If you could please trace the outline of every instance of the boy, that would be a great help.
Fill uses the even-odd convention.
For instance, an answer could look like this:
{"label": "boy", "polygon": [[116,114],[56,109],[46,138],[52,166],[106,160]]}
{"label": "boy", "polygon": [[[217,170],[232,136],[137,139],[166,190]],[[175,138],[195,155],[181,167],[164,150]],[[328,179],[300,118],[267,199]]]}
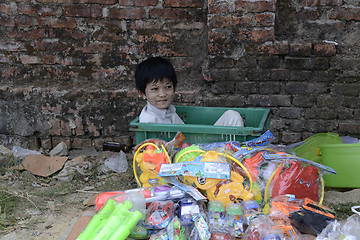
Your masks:
{"label": "boy", "polygon": [[151,57],[137,65],[135,75],[136,87],[140,96],[147,100],[147,104],[143,109],[139,117],[139,122],[151,123],[185,124],[176,113],[175,107],[171,104],[175,95],[175,91],[177,83],[177,77],[173,66],[169,61],[161,57]]}
{"label": "boy", "polygon": [[[185,124],[176,113],[175,107],[171,104],[173,100],[177,83],[177,79],[175,70],[172,64],[167,60],[161,57],[151,57],[137,65],[135,73],[135,77],[136,87],[140,96],[147,100],[147,104],[143,109],[139,117],[139,122],[150,123]],[[225,126],[244,126],[241,116],[237,111],[229,110],[222,115],[214,125]]]}

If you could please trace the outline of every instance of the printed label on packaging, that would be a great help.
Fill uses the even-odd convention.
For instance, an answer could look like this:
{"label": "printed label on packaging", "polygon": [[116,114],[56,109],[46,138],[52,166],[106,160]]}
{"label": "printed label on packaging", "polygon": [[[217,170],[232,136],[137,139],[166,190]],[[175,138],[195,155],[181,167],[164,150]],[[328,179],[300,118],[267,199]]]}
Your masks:
{"label": "printed label on packaging", "polygon": [[336,172],[333,168],[323,165],[319,163],[315,162],[302,158],[291,155],[286,153],[282,154],[271,154],[265,153],[267,154],[262,154],[263,159],[267,161],[282,160],[287,160],[285,159],[292,160],[293,160],[307,163],[319,169],[324,171],[325,173],[332,174],[336,174]]}
{"label": "printed label on packaging", "polygon": [[197,162],[194,161],[190,162],[183,162],[171,164],[162,164],[158,175],[159,177],[172,176],[176,176],[180,175],[184,176],[201,177],[209,178],[224,179],[230,179],[230,175],[231,171],[230,165],[226,163],[208,162]]}

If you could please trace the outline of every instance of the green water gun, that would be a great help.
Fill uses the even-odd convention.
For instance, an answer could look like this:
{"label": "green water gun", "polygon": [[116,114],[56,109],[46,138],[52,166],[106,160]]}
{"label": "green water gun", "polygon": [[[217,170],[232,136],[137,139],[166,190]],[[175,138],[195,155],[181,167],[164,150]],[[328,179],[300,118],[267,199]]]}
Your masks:
{"label": "green water gun", "polygon": [[132,229],[142,217],[142,213],[139,211],[132,212],[128,210],[132,208],[132,204],[129,200],[122,203],[115,204],[117,203],[113,199],[109,199],[101,210],[94,216],[85,229],[77,238],[77,240],[125,240],[130,233]]}

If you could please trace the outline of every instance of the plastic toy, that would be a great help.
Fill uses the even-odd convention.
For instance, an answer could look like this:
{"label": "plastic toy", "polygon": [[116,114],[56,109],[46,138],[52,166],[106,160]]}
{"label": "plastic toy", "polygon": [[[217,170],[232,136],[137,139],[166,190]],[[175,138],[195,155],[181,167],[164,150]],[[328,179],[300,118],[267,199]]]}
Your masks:
{"label": "plastic toy", "polygon": [[114,199],[117,203],[122,202],[132,194],[135,193],[142,193],[145,198],[146,203],[150,203],[155,201],[159,201],[174,200],[181,199],[188,196],[185,191],[176,186],[162,185],[148,188],[139,188],[122,191],[103,192],[98,195],[95,201],[95,206],[98,211],[106,202],[110,198]]}
{"label": "plastic toy", "polygon": [[213,232],[211,235],[211,240],[232,240],[232,237],[229,235],[225,233]]}
{"label": "plastic toy", "polygon": [[[252,199],[254,195],[250,191],[245,189],[243,185],[244,179],[241,175],[231,170],[231,176],[230,180],[224,180],[212,178],[197,177],[185,177],[185,181],[190,184],[192,184],[196,187],[200,189],[205,190],[209,201],[221,201],[226,206],[232,202],[237,201],[238,197],[246,201]],[[222,156],[214,151],[208,151],[202,155],[202,159],[199,161],[207,162],[221,162],[220,156]],[[252,188],[252,182],[251,185]]]}
{"label": "plastic toy", "polygon": [[211,232],[219,232],[224,231],[224,227],[227,220],[227,216],[225,210],[224,204],[221,202],[214,201],[210,201],[208,204],[208,212],[209,226],[211,230]]}
{"label": "plastic toy", "polygon": [[184,240],[186,239],[184,235],[184,230],[181,225],[181,223],[178,217],[176,215],[172,220],[167,227],[167,231],[169,240]]}
{"label": "plastic toy", "polygon": [[228,216],[227,223],[227,227],[229,230],[231,236],[236,238],[242,236],[244,233],[244,225],[243,227],[244,221],[242,217],[242,208],[241,204],[237,203],[233,203],[229,205],[228,205],[226,209],[226,212]]}
{"label": "plastic toy", "polygon": [[194,220],[195,224],[194,230],[191,235],[191,239],[209,240],[211,238],[211,234],[210,229],[203,215],[201,214],[198,216],[194,216]]}
{"label": "plastic toy", "polygon": [[319,177],[317,168],[313,166],[302,166],[300,162],[296,161],[289,161],[289,163],[278,169],[274,178],[274,184],[272,190],[272,197],[288,194],[294,194],[297,199],[301,199],[307,197],[315,201],[319,201],[319,190],[318,179]]}
{"label": "plastic toy", "polygon": [[300,232],[305,233],[311,234],[315,236],[321,233],[324,228],[331,222],[335,220],[335,214],[328,208],[324,206],[321,206],[315,202],[308,198],[304,198],[304,203],[301,207],[301,209],[290,214],[290,218],[291,222]]}
{"label": "plastic toy", "polygon": [[149,208],[149,212],[146,221],[145,227],[155,229],[162,229],[167,227],[167,226],[171,221],[174,215],[174,206],[172,201],[155,201],[150,204]]}
{"label": "plastic toy", "polygon": [[191,226],[194,224],[193,220],[193,216],[195,215],[199,215],[200,213],[200,208],[196,201],[194,199],[190,198],[185,198],[180,201],[178,210],[178,214],[180,221],[183,226]]}
{"label": "plastic toy", "polygon": [[[162,184],[162,178],[157,176],[160,169],[162,163],[169,163],[169,157],[164,147],[162,145],[162,151],[159,147],[152,143],[145,143],[138,148],[134,155],[133,168],[135,177],[139,185],[143,187],[147,187],[156,186]],[[142,172],[139,178],[136,172],[136,163]],[[146,149],[142,152],[139,152],[144,148]]]}
{"label": "plastic toy", "polygon": [[113,199],[109,199],[102,209],[94,216],[85,229],[77,238],[77,240],[123,240],[127,238],[131,231],[134,226],[135,226],[142,216],[141,212],[139,211],[130,212],[129,209],[132,208],[132,204],[129,200],[122,203],[117,204]]}
{"label": "plastic toy", "polygon": [[193,159],[205,151],[201,150],[199,146],[197,145],[192,145],[190,146],[185,148],[178,152],[175,156],[175,163],[180,162],[188,161],[192,159]]}

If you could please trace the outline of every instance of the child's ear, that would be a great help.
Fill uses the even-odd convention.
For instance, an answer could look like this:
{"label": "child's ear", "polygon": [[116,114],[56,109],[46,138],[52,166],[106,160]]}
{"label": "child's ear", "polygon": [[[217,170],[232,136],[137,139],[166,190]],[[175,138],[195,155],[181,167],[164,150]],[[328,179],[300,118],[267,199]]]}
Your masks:
{"label": "child's ear", "polygon": [[139,97],[142,97],[140,98],[146,99],[146,97],[145,93],[144,93],[139,90],[137,90],[139,95]]}

